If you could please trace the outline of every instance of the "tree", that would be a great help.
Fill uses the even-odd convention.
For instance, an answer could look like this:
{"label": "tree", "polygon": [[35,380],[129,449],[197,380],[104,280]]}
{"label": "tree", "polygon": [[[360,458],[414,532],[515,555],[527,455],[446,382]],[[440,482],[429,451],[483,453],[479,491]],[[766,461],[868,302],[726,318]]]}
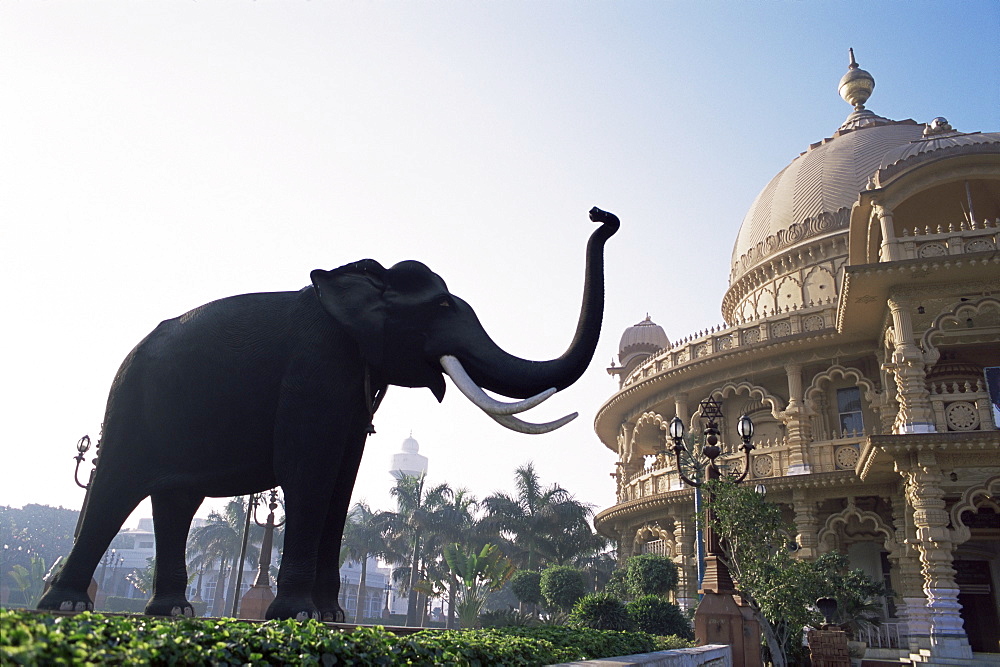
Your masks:
{"label": "tree", "polygon": [[357,606],[354,622],[359,623],[363,620],[363,616],[368,559],[373,556],[383,556],[386,551],[386,541],[385,536],[389,527],[389,519],[384,513],[372,511],[365,502],[357,502],[348,515],[344,530],[341,551],[342,563],[345,556],[359,563],[361,567],[357,598]]}
{"label": "tree", "polygon": [[[446,544],[453,543],[461,543],[467,548],[474,550],[482,548],[486,543],[479,533],[479,524],[474,513],[479,503],[464,487],[442,493],[441,505],[437,508],[433,542]],[[449,602],[446,627],[450,629],[455,629],[456,608],[459,592],[459,580],[449,567],[437,569],[439,574],[445,574]]]}
{"label": "tree", "polygon": [[486,544],[477,552],[456,542],[444,547],[444,558],[451,572],[460,583],[460,596],[456,606],[462,628],[469,629],[477,627],[479,615],[485,605],[489,593],[499,591],[508,582],[515,571],[515,565],[504,556],[498,546],[491,544]]}
{"label": "tree", "polygon": [[526,612],[525,605],[531,606],[533,615],[537,615],[536,606],[544,602],[541,590],[541,574],[537,572],[528,570],[519,570],[513,576],[511,580],[511,587],[514,594],[521,604],[521,613]]}
{"label": "tree", "polygon": [[610,593],[591,593],[584,596],[577,601],[570,612],[568,621],[570,625],[613,631],[630,631],[636,628],[635,622],[630,618],[625,605],[620,599]]}
{"label": "tree", "polygon": [[551,611],[559,610],[568,613],[576,602],[587,593],[583,574],[580,570],[567,566],[550,566],[541,572],[541,590],[546,602],[547,608]]}
{"label": "tree", "polygon": [[20,564],[15,564],[9,573],[10,578],[14,581],[15,586],[20,593],[27,607],[34,607],[41,596],[44,588],[44,578],[47,572],[45,559],[39,556],[30,556],[30,566],[27,568]]}
{"label": "tree", "polygon": [[764,500],[762,495],[749,488],[722,480],[707,483],[709,492],[714,494],[713,504],[723,553],[721,557],[729,568],[742,596],[748,602],[761,626],[775,667],[784,667],[788,657],[801,649],[800,639],[803,626],[817,626],[823,621],[814,605],[816,598],[841,596],[846,606],[851,600],[866,599],[885,591],[879,584],[871,581],[859,570],[848,572],[846,556],[838,554],[827,554],[812,562],[792,558],[787,547],[788,535],[793,528],[785,524],[778,507]]}
{"label": "tree", "polygon": [[645,595],[665,596],[676,589],[678,581],[678,573],[676,564],[669,558],[654,554],[641,554],[630,557],[626,561],[624,571],[624,582],[630,598],[638,598]]}
{"label": "tree", "polygon": [[397,512],[387,514],[390,530],[389,558],[401,563],[409,571],[405,587],[409,596],[406,624],[414,627],[418,622],[418,588],[420,584],[420,575],[425,556],[425,549],[439,518],[437,511],[444,503],[446,496],[452,492],[446,483],[425,490],[425,474],[417,477],[403,475],[397,482],[391,493],[397,502]]}
{"label": "tree", "polygon": [[[235,591],[235,577],[231,576],[238,566],[239,555],[242,547],[243,530],[246,524],[246,501],[242,498],[234,498],[226,506],[223,512],[211,511],[206,524],[192,531],[188,543],[189,549],[202,556],[203,562],[207,564],[217,562],[219,567],[215,591],[215,596],[211,613],[216,616],[224,615],[235,594],[239,594]],[[248,536],[246,559],[255,563],[259,558],[259,544],[262,537],[262,529],[251,521],[250,532]],[[231,589],[227,597],[226,588],[227,576],[230,577]]]}
{"label": "tree", "polygon": [[538,570],[546,563],[567,564],[582,551],[588,553],[600,549],[588,524],[591,508],[587,505],[575,500],[567,490],[555,484],[544,489],[531,461],[515,470],[516,497],[499,492],[482,500],[487,514],[483,527],[499,540],[508,554],[521,569]]}
{"label": "tree", "polygon": [[10,574],[16,564],[30,571],[33,557],[40,557],[47,563],[55,563],[58,559],[67,555],[73,543],[73,535],[80,511],[37,504],[27,504],[20,508],[0,506],[0,549],[4,550],[0,556],[0,575],[10,584],[17,586]]}

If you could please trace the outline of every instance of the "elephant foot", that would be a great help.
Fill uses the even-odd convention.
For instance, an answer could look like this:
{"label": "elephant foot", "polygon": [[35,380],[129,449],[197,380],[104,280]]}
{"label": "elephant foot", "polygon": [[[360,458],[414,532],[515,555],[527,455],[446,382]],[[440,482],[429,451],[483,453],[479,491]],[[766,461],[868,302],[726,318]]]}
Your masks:
{"label": "elephant foot", "polygon": [[164,596],[158,597],[154,596],[147,604],[144,611],[145,615],[158,616],[174,616],[195,617],[194,609],[191,603],[182,596]]}
{"label": "elephant foot", "polygon": [[323,616],[310,597],[296,598],[283,598],[278,596],[269,606],[265,614],[265,620],[292,619],[303,621],[310,619],[323,620]]}
{"label": "elephant foot", "polygon": [[58,611],[94,611],[94,606],[85,590],[81,591],[69,588],[64,588],[54,585],[47,591],[39,601],[36,608],[39,610]]}
{"label": "elephant foot", "polygon": [[344,611],[337,604],[332,608],[328,608],[324,607],[320,608],[321,619],[323,622],[344,623],[346,620]]}

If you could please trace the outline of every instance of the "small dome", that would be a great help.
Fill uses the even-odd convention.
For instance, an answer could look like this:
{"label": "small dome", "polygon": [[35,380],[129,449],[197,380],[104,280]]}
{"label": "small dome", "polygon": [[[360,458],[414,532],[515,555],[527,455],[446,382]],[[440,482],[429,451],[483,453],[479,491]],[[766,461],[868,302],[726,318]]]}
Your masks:
{"label": "small dome", "polygon": [[619,347],[619,358],[622,363],[631,352],[638,351],[655,352],[669,347],[670,343],[662,327],[652,322],[648,313],[644,320],[626,329],[622,336]]}
{"label": "small dome", "polygon": [[403,452],[408,453],[412,453],[414,454],[419,452],[419,445],[417,441],[411,435],[403,441],[401,448]]}

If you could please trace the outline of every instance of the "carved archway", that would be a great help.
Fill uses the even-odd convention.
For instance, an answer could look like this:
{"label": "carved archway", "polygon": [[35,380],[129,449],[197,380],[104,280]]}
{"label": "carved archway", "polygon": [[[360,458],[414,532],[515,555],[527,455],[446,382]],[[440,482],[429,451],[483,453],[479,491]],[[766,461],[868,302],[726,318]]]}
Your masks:
{"label": "carved archway", "polygon": [[845,539],[847,530],[851,525],[867,530],[877,536],[881,535],[883,539],[883,546],[889,554],[890,560],[898,557],[900,553],[899,545],[896,541],[895,532],[877,513],[859,508],[854,504],[853,499],[849,497],[847,506],[843,510],[828,517],[818,535],[818,547],[820,554],[835,550],[846,553],[848,544]]}
{"label": "carved archway", "polygon": [[952,310],[938,315],[922,337],[921,341],[925,362],[929,365],[936,364],[941,354],[935,343],[935,339],[945,336],[952,332],[957,336],[982,334],[983,327],[996,328],[1000,322],[1000,300],[994,297],[985,297],[975,302],[965,302],[957,304]]}
{"label": "carved archway", "polygon": [[632,554],[642,553],[643,546],[648,543],[653,541],[660,540],[666,545],[666,551],[665,556],[673,558],[675,555],[675,540],[672,532],[661,527],[657,521],[652,521],[644,524],[637,529],[633,541]]}
{"label": "carved archway", "polygon": [[971,530],[962,520],[962,515],[967,511],[976,511],[982,505],[988,503],[996,504],[996,498],[1000,496],[1000,475],[995,475],[982,483],[966,490],[959,502],[954,505],[950,512],[951,522],[954,527],[952,531],[952,542],[957,545],[972,539]]}
{"label": "carved archway", "polygon": [[633,456],[640,456],[654,455],[659,451],[666,450],[666,433],[669,427],[663,416],[654,412],[645,412],[638,419],[632,430],[630,448]]}
{"label": "carved archway", "polygon": [[805,404],[809,411],[820,420],[821,424],[813,424],[813,433],[822,434],[824,439],[830,437],[831,426],[825,422],[826,405],[824,400],[828,385],[839,380],[850,380],[857,387],[863,391],[863,398],[868,407],[875,413],[876,423],[881,423],[880,417],[881,403],[878,392],[874,383],[863,375],[859,369],[833,364],[824,371],[814,376],[809,386],[804,393]]}

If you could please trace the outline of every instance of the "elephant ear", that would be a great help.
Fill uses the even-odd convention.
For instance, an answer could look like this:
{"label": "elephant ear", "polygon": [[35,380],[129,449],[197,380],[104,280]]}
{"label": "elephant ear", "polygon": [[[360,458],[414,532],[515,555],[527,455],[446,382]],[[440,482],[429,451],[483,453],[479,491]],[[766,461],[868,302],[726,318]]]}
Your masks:
{"label": "elephant ear", "polygon": [[358,344],[366,361],[375,366],[380,366],[383,361],[385,336],[386,306],[384,299],[386,269],[375,260],[366,259],[329,271],[314,269],[310,275],[322,307],[335,321],[346,329]]}

